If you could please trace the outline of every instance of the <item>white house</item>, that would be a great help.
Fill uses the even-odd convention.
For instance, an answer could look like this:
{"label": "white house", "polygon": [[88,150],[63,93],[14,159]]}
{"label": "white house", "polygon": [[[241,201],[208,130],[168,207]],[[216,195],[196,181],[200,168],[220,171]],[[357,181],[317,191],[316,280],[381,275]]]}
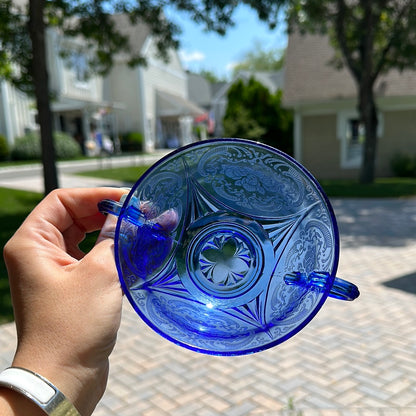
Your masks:
{"label": "white house", "polygon": [[[36,128],[36,110],[31,99],[25,94],[15,88],[8,82],[1,78],[0,79],[0,135],[4,136],[11,146],[14,142],[15,137],[22,136],[26,132]],[[26,0],[14,0],[13,5],[16,9],[16,10],[26,4]]]}
{"label": "white house", "polygon": [[[127,66],[127,56],[116,56],[116,62],[110,74],[105,78],[89,73],[86,53],[82,46],[82,39],[67,39],[56,29],[48,29],[47,34],[48,65],[50,88],[54,98],[51,105],[54,118],[54,128],[70,134],[84,144],[95,130],[114,138],[124,133],[133,132],[141,132],[144,137],[145,150],[150,151],[157,147],[174,147],[188,143],[193,140],[192,132],[193,118],[204,111],[188,100],[187,75],[180,62],[176,50],[169,51],[169,61],[165,62],[158,57],[154,40],[146,26],[142,24],[132,26],[127,20],[126,16],[115,16],[116,22],[130,37],[132,45],[147,59],[147,66],[131,68]],[[10,144],[19,136],[30,130],[38,129],[35,121],[36,111],[34,101],[3,80],[0,84],[0,133],[6,136]],[[64,48],[68,52],[65,60],[59,53]]]}
{"label": "white house", "polygon": [[33,130],[37,128],[35,120],[36,110],[31,99],[27,95],[13,87],[9,82],[0,79],[0,135],[5,136],[10,146],[13,144],[15,138],[23,135],[28,131]]}
{"label": "white house", "polygon": [[[57,29],[49,29],[47,38],[48,64],[50,89],[53,96],[51,107],[54,117],[54,129],[67,132],[79,141],[83,146],[94,141],[93,135],[98,131],[109,136],[117,137],[118,133],[116,123],[113,116],[113,110],[119,103],[105,100],[103,87],[104,82],[101,76],[89,73],[87,56],[81,39],[66,39]],[[60,53],[61,49],[65,49],[67,55],[64,59]]]}
{"label": "white house", "polygon": [[[83,144],[89,137],[91,133],[91,125],[98,124],[107,133],[113,133],[112,127],[104,117],[108,110],[114,107],[116,103],[103,101],[103,80],[101,76],[87,74],[87,61],[81,47],[80,40],[70,40],[63,37],[58,30],[49,28],[47,32],[46,40],[47,44],[47,61],[50,87],[53,97],[51,104],[53,116],[54,130],[66,132],[76,138]],[[23,135],[27,132],[37,130],[36,117],[37,111],[34,97],[30,97],[18,90],[7,81],[3,80],[0,83],[0,133],[6,137],[11,146],[16,138]],[[60,52],[63,48],[70,51],[69,56],[65,59],[61,57]]]}
{"label": "white house", "polygon": [[193,140],[192,129],[194,117],[205,112],[188,98],[188,90],[187,73],[183,68],[176,50],[169,51],[169,62],[164,62],[158,55],[155,42],[146,25],[140,24],[130,26],[125,15],[116,16],[118,25],[122,27],[131,40],[134,47],[147,59],[147,65],[133,68],[127,67],[127,56],[119,56],[110,74],[105,81],[106,98],[123,103],[123,108],[116,109],[118,124],[120,132],[138,131],[144,133],[145,149],[150,151],[158,147],[175,147],[189,143]]}

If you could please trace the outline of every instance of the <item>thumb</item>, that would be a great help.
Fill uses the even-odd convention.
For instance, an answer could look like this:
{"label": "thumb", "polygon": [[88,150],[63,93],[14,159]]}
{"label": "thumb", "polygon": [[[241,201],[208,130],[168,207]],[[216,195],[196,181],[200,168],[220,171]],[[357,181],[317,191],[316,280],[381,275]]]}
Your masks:
{"label": "thumb", "polygon": [[115,231],[117,223],[118,217],[114,215],[108,214],[106,219],[100,232],[95,244],[96,245],[102,242],[103,240],[108,239],[114,240],[115,235]]}

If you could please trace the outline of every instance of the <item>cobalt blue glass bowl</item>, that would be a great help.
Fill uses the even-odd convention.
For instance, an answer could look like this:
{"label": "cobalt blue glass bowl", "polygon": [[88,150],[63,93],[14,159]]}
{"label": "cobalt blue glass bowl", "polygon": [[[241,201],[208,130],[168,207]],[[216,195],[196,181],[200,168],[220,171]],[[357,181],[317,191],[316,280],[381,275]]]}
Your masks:
{"label": "cobalt blue glass bowl", "polygon": [[357,286],[336,277],[339,253],[339,237],[335,216],[326,195],[311,174],[293,158],[267,145],[240,139],[217,139],[195,143],[172,152],[154,165],[139,179],[123,202],[103,201],[100,205],[101,210],[118,216],[115,238],[115,257],[122,288],[137,313],[154,330],[174,343],[198,352],[219,355],[238,355],[258,352],[283,342],[301,330],[316,315],[328,296],[353,301],[359,294]]}

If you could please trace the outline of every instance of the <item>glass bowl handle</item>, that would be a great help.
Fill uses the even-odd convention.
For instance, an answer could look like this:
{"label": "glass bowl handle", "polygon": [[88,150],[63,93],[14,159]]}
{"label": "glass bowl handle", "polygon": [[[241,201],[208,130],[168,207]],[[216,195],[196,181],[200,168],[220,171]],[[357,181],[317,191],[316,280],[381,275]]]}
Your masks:
{"label": "glass bowl handle", "polygon": [[139,208],[139,202],[136,197],[132,197],[129,204],[123,212],[122,211],[126,195],[123,195],[119,202],[108,199],[103,200],[98,203],[98,208],[101,213],[106,214],[110,214],[122,219],[127,221],[135,227],[128,227],[122,231],[124,238],[120,245],[121,257],[130,259],[132,269],[135,275],[146,281],[147,277],[164,264],[171,251],[173,241],[169,233],[170,229],[167,226],[167,222],[163,223],[163,214],[154,219],[147,219],[145,215]]}
{"label": "glass bowl handle", "polygon": [[[146,224],[149,227],[156,231],[168,233],[168,230],[164,230],[163,225],[157,222],[158,218],[149,219],[139,208],[139,200],[135,197],[131,197],[129,206],[126,209],[123,215],[125,220],[138,227],[141,227]],[[121,197],[119,202],[113,201],[115,200],[105,199],[98,203],[98,208],[100,212],[106,215],[109,214],[119,217],[126,198],[127,198],[127,193]]]}
{"label": "glass bowl handle", "polygon": [[98,208],[101,213],[105,214],[109,214],[117,216],[119,216],[122,207],[125,199],[126,197],[127,196],[123,195],[119,202],[113,201],[115,200],[105,199],[103,200],[98,203]]}
{"label": "glass bowl handle", "polygon": [[[324,290],[327,286],[328,280],[331,276],[331,274],[327,272],[314,271],[308,274],[300,272],[294,272],[286,274],[284,278],[285,283],[289,285],[296,285],[308,288],[312,288],[320,290]],[[329,294],[330,297],[338,299],[351,301],[357,298],[360,294],[357,286],[352,283],[337,277],[336,276]]]}

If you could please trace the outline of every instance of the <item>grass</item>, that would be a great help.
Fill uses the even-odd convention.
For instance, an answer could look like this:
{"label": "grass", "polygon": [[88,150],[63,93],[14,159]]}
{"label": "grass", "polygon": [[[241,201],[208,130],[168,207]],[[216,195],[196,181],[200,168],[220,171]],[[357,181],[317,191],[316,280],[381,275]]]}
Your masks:
{"label": "grass", "polygon": [[319,182],[329,197],[370,198],[381,198],[404,197],[416,196],[416,178],[405,178],[393,177],[391,178],[377,178],[373,184],[361,184],[355,180],[322,180]]}
{"label": "grass", "polygon": [[93,177],[118,180],[128,183],[135,183],[140,176],[150,167],[144,164],[143,166],[126,167],[118,168],[100,169],[100,170],[80,172],[76,174],[83,176]]}

